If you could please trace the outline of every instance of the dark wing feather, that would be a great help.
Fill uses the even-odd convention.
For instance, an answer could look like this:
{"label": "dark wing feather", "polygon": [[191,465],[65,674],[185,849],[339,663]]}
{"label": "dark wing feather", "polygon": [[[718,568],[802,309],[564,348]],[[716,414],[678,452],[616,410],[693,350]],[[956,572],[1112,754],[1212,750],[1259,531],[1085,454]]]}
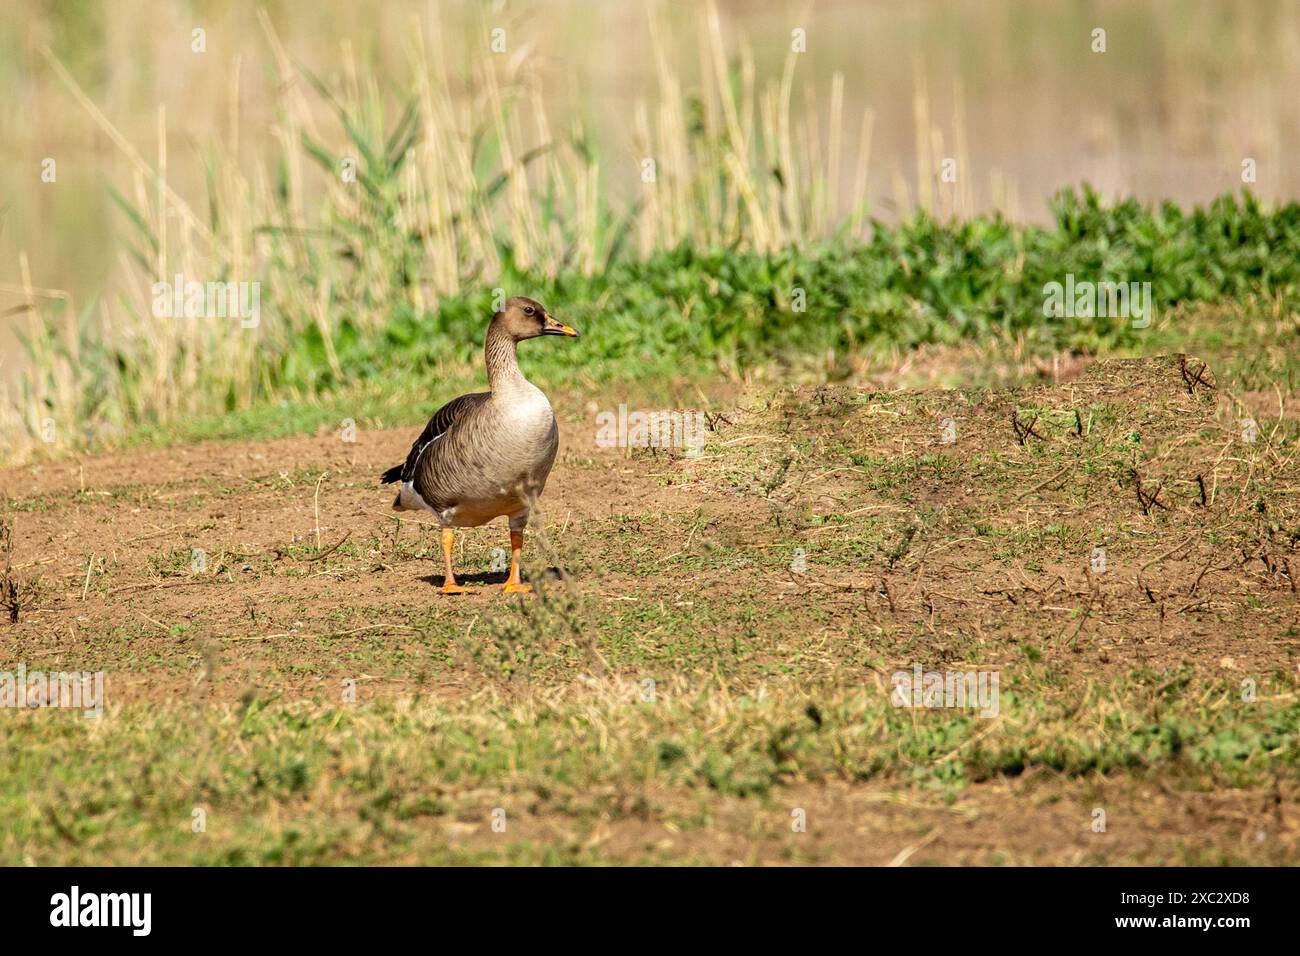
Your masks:
{"label": "dark wing feather", "polygon": [[465,394],[443,405],[432,417],[420,435],[413,444],[405,462],[402,466],[392,468],[383,473],[380,481],[385,484],[398,481],[405,482],[413,480],[421,453],[431,443],[447,431],[461,418],[486,401],[490,396],[490,392]]}

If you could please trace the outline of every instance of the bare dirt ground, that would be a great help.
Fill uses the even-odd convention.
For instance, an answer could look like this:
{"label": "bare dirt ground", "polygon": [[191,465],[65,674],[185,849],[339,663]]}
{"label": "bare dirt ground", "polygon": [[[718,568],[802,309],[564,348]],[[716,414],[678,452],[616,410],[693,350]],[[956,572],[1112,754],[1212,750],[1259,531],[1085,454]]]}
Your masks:
{"label": "bare dirt ground", "polygon": [[[508,702],[580,698],[584,682],[620,680],[704,688],[731,701],[776,687],[817,726],[857,691],[888,698],[890,674],[913,666],[996,671],[1019,698],[1051,700],[1052,711],[1008,711],[918,758],[916,750],[857,763],[831,746],[823,762],[780,754],[764,787],[661,781],[628,766],[627,782],[570,786],[588,800],[579,813],[553,796],[558,781],[528,785],[526,846],[508,859],[591,859],[598,862],[895,863],[1293,862],[1300,847],[1295,738],[1252,737],[1251,714],[1157,760],[1117,757],[1135,715],[1216,726],[1248,681],[1283,736],[1295,714],[1300,622],[1300,471],[1286,413],[1271,419],[1261,396],[1259,430],[1248,442],[1199,361],[1102,362],[1063,384],[1009,392],[877,392],[838,387],[746,395],[714,422],[703,456],[597,447],[591,420],[562,411],[562,450],[528,546],[528,572],[544,592],[527,598],[500,594],[504,523],[461,534],[456,566],[481,593],[444,597],[433,519],[393,513],[374,476],[403,457],[417,429],[183,447],[72,459],[0,471],[0,500],[13,531],[12,576],[28,589],[16,622],[0,625],[9,663],[50,670],[105,670],[111,721],[180,706],[239,712],[251,703],[335,707],[351,681],[360,708],[415,698],[471,712],[484,693]],[[400,846],[370,842],[356,856],[417,863],[460,846],[495,859],[487,813],[504,798],[491,788],[458,792],[447,811]],[[1052,756],[1054,733],[1086,735],[1093,724],[1105,740],[1091,757]],[[7,854],[43,859],[36,832],[7,841]],[[76,838],[64,859],[86,859],[97,842]],[[285,802],[261,822],[273,830],[296,812]]]}

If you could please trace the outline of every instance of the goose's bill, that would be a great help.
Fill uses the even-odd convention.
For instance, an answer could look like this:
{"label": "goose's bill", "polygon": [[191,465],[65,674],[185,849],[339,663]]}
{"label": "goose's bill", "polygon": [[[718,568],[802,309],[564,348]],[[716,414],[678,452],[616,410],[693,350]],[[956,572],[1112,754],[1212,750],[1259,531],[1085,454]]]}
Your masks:
{"label": "goose's bill", "polygon": [[544,319],[543,334],[554,335],[560,335],[572,337],[579,337],[579,332],[570,326],[560,323],[553,317],[548,314]]}

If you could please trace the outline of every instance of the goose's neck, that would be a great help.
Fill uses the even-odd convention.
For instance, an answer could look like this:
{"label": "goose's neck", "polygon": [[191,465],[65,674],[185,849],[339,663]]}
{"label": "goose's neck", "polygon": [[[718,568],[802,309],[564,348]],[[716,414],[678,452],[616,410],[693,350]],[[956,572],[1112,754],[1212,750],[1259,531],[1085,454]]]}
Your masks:
{"label": "goose's neck", "polygon": [[517,362],[517,343],[509,333],[494,324],[489,327],[485,343],[485,360],[490,388],[493,393],[508,391],[528,384]]}

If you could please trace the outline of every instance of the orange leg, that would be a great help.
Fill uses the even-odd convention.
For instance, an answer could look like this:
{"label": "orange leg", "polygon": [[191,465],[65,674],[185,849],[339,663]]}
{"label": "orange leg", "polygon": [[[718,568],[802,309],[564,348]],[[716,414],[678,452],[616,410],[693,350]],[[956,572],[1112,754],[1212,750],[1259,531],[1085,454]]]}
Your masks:
{"label": "orange leg", "polygon": [[442,528],[442,543],[445,561],[445,573],[444,584],[441,590],[445,594],[477,593],[477,589],[462,587],[456,583],[452,565],[452,552],[454,544],[454,530],[450,528]]}
{"label": "orange leg", "polygon": [[512,528],[510,532],[511,546],[511,565],[508,580],[503,586],[503,593],[528,593],[532,592],[532,586],[521,582],[519,564],[523,540],[523,532]]}

